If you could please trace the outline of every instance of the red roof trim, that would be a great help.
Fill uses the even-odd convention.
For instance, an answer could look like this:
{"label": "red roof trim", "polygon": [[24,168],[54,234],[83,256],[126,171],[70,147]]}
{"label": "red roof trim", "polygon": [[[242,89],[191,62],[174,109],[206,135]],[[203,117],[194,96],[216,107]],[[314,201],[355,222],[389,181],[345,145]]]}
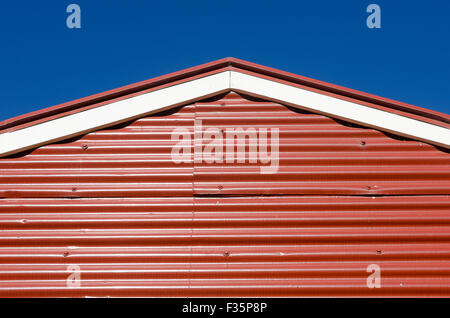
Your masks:
{"label": "red roof trim", "polygon": [[[101,106],[118,101],[129,98],[148,93],[149,92],[165,88],[170,86],[175,85],[202,77],[225,71],[230,68],[226,66],[224,67],[215,69],[210,71],[206,70],[199,73],[192,73],[192,75],[185,78],[181,76],[179,79],[175,77],[170,81],[156,85],[149,86],[141,85],[139,88],[124,94],[111,95],[106,98],[102,98],[98,100],[93,100],[85,105],[82,104],[70,109],[61,111],[57,111],[52,114],[42,114],[42,117],[38,117],[34,120],[30,120],[29,122],[20,123],[2,130],[6,131],[4,132],[18,130],[44,122],[52,120]],[[37,113],[48,110],[51,110],[51,108],[63,105],[63,104],[55,106],[35,112]],[[141,82],[133,85],[137,85],[145,82]],[[23,115],[15,118],[19,118],[27,115]],[[105,94],[113,91],[109,91],[104,93]],[[0,131],[2,129],[0,123]],[[30,113],[29,115],[35,113]],[[73,102],[79,101],[77,100]],[[14,118],[10,120],[16,119]]]}
{"label": "red roof trim", "polygon": [[238,59],[229,57],[165,75],[83,98],[61,104],[5,120],[0,123],[0,130],[15,130],[31,126],[44,121],[104,104],[109,100],[116,99],[133,94],[134,95],[143,90],[148,90],[160,86],[165,86],[171,83],[181,81],[206,73],[221,69],[245,70],[289,82],[354,99],[359,100],[363,102],[381,106],[383,110],[392,109],[394,113],[402,112],[403,115],[416,119],[420,116],[420,120],[435,124],[446,123],[442,126],[447,127],[450,122],[450,115],[408,104],[347,88],[298,75]]}
{"label": "red roof trim", "polygon": [[[229,58],[222,59],[172,73],[118,88],[86,97],[60,104],[8,119],[0,122],[0,130],[2,130],[16,126],[36,121],[36,120],[85,107],[94,104],[99,104],[109,100],[136,93],[142,90],[150,89],[155,87],[160,86],[195,76],[204,73],[229,66]],[[33,123],[25,126],[30,126],[35,124]]]}
{"label": "red roof trim", "polygon": [[231,64],[233,66],[276,78],[310,87],[356,99],[386,107],[396,109],[405,112],[448,123],[450,123],[450,115],[424,108],[401,102],[385,98],[360,91],[317,80],[291,73],[268,67],[245,61],[233,58],[230,58]]}
{"label": "red roof trim", "polygon": [[[446,128],[450,128],[450,124],[439,120],[427,118],[423,116],[417,115],[413,113],[395,109],[395,108],[367,102],[361,99],[358,99],[342,94],[335,93],[331,91],[327,91],[312,87],[311,85],[307,86],[282,79],[263,74],[245,70],[241,69],[234,69],[237,71],[273,81],[307,90],[343,100],[381,110],[387,112],[410,118],[420,121],[429,123]],[[275,101],[282,104],[283,104],[283,101]],[[254,97],[265,98],[260,96],[256,96]],[[250,92],[246,94],[252,95]]]}

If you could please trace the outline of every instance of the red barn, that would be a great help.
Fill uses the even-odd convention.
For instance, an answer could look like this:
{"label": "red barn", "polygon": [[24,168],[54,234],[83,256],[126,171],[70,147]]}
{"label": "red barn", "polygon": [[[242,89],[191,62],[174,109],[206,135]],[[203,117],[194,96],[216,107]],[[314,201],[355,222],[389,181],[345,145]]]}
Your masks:
{"label": "red barn", "polygon": [[0,122],[0,297],[129,296],[232,297],[238,296],[450,296],[450,135],[448,115],[235,59],[228,58]]}

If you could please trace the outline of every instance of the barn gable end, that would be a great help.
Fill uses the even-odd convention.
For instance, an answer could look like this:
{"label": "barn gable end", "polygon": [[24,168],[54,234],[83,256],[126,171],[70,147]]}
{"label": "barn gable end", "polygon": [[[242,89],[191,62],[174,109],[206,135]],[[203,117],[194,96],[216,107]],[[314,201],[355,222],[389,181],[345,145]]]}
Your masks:
{"label": "barn gable end", "polygon": [[[109,125],[0,157],[0,297],[98,296],[176,296],[180,297],[253,296],[450,296],[450,272],[450,158],[446,147],[317,112],[239,89],[227,89],[181,104],[176,104],[154,113],[141,115]],[[267,129],[269,146],[272,129],[277,129],[278,154],[276,170],[263,174],[261,168],[274,162],[250,161],[252,144],[246,137],[242,162],[237,162],[238,148],[233,146],[235,161],[227,162],[225,136],[229,128],[255,134],[258,152],[261,133]],[[97,108],[82,101],[77,107],[69,105],[3,123],[4,131],[13,132],[73,114]],[[378,99],[376,109],[445,129],[447,116],[397,103],[395,107],[386,100]],[[259,71],[260,77],[275,76],[274,70],[234,60],[203,65],[201,70],[218,74],[228,67],[240,68],[242,74]],[[173,150],[180,140],[173,135],[178,131],[189,132],[189,160],[175,163]],[[205,146],[214,139],[203,139],[208,130],[224,137],[222,154],[214,154],[216,161],[206,161]],[[372,286],[367,280],[375,263],[381,270],[381,286]],[[80,274],[79,286],[67,281],[75,270]],[[375,103],[375,96],[359,95],[360,103]],[[279,72],[277,81],[288,81],[290,74]],[[355,91],[348,90],[343,100],[356,99]],[[311,89],[318,90],[323,83],[310,80]],[[186,73],[175,73],[173,81],[182,81]],[[199,68],[189,70],[189,76],[199,76]],[[295,85],[305,85],[304,78],[296,77]],[[341,89],[330,85],[331,95]],[[152,90],[150,81],[144,89]],[[169,83],[170,77],[159,80]]]}

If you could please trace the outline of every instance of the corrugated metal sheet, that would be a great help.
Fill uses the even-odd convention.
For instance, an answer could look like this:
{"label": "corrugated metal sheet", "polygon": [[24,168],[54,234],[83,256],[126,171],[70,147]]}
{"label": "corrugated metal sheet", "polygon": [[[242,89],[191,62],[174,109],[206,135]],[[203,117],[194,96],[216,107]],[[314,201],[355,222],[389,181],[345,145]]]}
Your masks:
{"label": "corrugated metal sheet", "polygon": [[195,193],[200,194],[325,194],[362,194],[366,195],[379,194],[450,194],[450,158],[446,152],[437,151],[435,147],[419,142],[392,138],[381,132],[343,123],[321,115],[303,112],[270,102],[244,99],[231,93],[227,98],[212,102],[196,103],[196,119],[202,120],[203,128],[218,127],[223,129],[227,127],[256,128],[266,128],[275,127],[279,129],[280,143],[280,166],[277,174],[268,176],[260,173],[260,166],[245,164],[223,165],[200,164],[195,166]]}
{"label": "corrugated metal sheet", "polygon": [[24,156],[15,156],[11,159],[0,159],[1,178],[0,197],[111,197],[192,196],[193,164],[175,164],[171,158],[171,150],[174,143],[171,139],[172,130],[180,126],[193,130],[195,112],[194,106],[190,105],[176,111],[161,113],[151,117],[140,119],[131,123],[88,134],[80,138],[67,142],[53,144],[41,147]]}
{"label": "corrugated metal sheet", "polygon": [[[0,160],[0,296],[283,296],[450,296],[450,158],[447,152],[420,142],[404,140],[369,129],[351,126],[324,116],[301,112],[273,103],[231,94],[86,135],[78,139],[42,147],[31,152]],[[170,155],[173,144],[171,133],[174,128],[182,126],[194,132],[194,120],[202,120],[204,128],[251,127],[277,127],[280,131],[280,168],[277,174],[260,175],[259,166],[246,163],[233,165],[196,163],[174,164]],[[367,267],[377,263],[381,269],[381,288],[367,288]],[[74,288],[67,287],[68,265],[80,266],[81,286]]]}

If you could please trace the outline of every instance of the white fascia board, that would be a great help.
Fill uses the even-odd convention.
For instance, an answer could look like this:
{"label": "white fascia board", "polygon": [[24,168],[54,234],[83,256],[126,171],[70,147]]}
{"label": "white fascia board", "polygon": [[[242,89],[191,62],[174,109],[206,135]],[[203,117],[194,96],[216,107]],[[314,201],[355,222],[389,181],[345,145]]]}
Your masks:
{"label": "white fascia board", "polygon": [[450,144],[450,130],[446,128],[341,99],[303,89],[293,86],[236,71],[224,71],[143,94],[38,124],[18,130],[0,134],[0,156],[4,156],[75,136],[164,110],[232,90],[276,101],[302,109],[320,113],[352,122],[432,143],[449,148]]}
{"label": "white fascia board", "polygon": [[0,157],[33,148],[37,146],[57,141],[136,118],[183,104],[188,102],[205,98],[224,92],[229,91],[230,83],[230,70],[207,76],[157,90],[80,112],[14,131],[0,134]]}
{"label": "white fascia board", "polygon": [[289,85],[247,74],[232,71],[230,81],[230,89],[277,101],[303,109],[328,115],[331,117],[337,117],[348,121],[399,134],[405,136],[443,146],[447,148],[450,146],[450,129],[388,112],[337,98],[303,89]]}

